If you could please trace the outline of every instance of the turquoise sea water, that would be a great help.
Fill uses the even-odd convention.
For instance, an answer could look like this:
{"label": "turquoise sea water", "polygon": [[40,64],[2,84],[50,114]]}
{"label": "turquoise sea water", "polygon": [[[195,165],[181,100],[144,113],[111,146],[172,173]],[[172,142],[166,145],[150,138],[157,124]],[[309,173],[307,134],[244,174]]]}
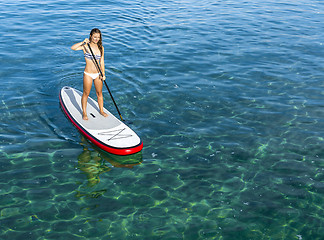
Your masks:
{"label": "turquoise sea water", "polygon": [[[315,240],[324,238],[324,58],[324,3],[318,0],[277,1],[273,0],[201,1],[189,0],[163,1],[89,1],[85,0],[67,1],[16,1],[2,0],[0,19],[0,65],[0,239],[165,239],[274,240],[278,239]],[[127,157],[119,157],[103,153],[85,140],[64,115],[60,108],[58,95],[61,88],[66,85],[81,89],[84,60],[81,52],[75,52],[70,49],[71,45],[87,37],[93,27],[101,28],[105,49],[106,73],[109,85],[123,117],[143,140],[144,148],[140,154]],[[118,116],[108,93],[104,91],[106,108]]]}

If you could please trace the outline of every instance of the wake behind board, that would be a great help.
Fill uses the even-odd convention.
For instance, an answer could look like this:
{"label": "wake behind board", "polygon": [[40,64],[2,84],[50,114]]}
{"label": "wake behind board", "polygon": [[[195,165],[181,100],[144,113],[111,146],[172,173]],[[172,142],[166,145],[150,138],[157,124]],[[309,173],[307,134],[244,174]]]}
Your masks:
{"label": "wake behind board", "polygon": [[104,151],[118,155],[127,155],[134,154],[142,150],[143,146],[142,142],[136,133],[121,121],[111,114],[108,110],[104,109],[108,116],[109,117],[105,117],[100,114],[98,105],[96,101],[89,97],[88,99],[87,106],[88,120],[83,120],[81,102],[82,92],[70,87],[66,86],[61,89],[60,96],[60,103],[64,111],[68,118],[83,135],[94,144]]}

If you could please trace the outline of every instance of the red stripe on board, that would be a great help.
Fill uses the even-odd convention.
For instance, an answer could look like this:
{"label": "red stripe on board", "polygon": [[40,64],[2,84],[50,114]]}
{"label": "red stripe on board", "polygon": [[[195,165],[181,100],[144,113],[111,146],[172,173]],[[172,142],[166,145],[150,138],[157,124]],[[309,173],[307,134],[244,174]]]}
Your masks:
{"label": "red stripe on board", "polygon": [[76,128],[90,141],[101,149],[107,152],[118,155],[129,155],[134,154],[141,151],[143,147],[143,143],[141,141],[140,145],[137,146],[132,148],[126,148],[122,149],[110,147],[107,145],[103,144],[95,139],[80,127],[78,123],[74,121],[74,120],[70,115],[65,107],[63,101],[62,102],[61,92],[59,96],[60,100],[60,103],[66,115]]}

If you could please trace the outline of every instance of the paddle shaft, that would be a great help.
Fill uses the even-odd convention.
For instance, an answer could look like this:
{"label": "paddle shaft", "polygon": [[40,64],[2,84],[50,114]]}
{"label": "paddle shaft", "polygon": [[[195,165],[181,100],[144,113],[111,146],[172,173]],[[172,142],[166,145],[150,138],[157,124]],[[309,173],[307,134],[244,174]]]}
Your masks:
{"label": "paddle shaft", "polygon": [[[120,117],[122,121],[124,121],[118,108],[116,103],[108,86],[105,80],[101,80],[104,82],[107,89],[115,106]],[[90,46],[90,43],[88,43],[88,46],[92,55],[96,66],[98,70],[102,77],[103,77],[103,75],[100,67],[98,63]]]}

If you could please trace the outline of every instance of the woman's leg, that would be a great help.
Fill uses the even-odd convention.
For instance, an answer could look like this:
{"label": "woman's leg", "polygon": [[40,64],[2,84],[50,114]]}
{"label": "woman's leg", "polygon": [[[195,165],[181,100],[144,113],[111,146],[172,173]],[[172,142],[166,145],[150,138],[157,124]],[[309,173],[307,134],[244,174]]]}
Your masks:
{"label": "woman's leg", "polygon": [[103,96],[102,92],[103,84],[102,80],[98,77],[94,80],[94,83],[96,91],[98,104],[99,106],[100,114],[104,116],[105,117],[109,116],[108,115],[108,114],[104,112],[103,107]]}
{"label": "woman's leg", "polygon": [[91,90],[92,84],[92,78],[89,76],[85,74],[83,76],[83,94],[81,100],[82,109],[83,113],[83,120],[88,120],[86,108],[87,104],[87,100],[89,96]]}

